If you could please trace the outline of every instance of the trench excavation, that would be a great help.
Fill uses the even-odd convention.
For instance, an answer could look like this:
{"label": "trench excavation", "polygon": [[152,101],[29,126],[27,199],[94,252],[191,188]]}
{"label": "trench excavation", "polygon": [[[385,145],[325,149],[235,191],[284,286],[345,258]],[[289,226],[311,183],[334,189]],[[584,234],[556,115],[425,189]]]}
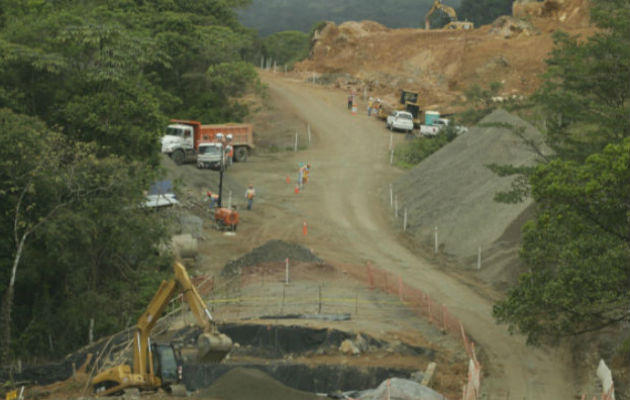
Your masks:
{"label": "trench excavation", "polygon": [[[339,349],[349,340],[365,354],[396,354],[433,360],[436,354],[433,350],[396,342],[390,342],[363,335],[357,335],[334,329],[320,329],[301,326],[250,324],[228,324],[221,327],[221,331],[231,337],[238,345],[232,352],[229,360],[221,364],[198,364],[189,361],[184,363],[184,382],[188,390],[198,390],[209,386],[227,372],[237,368],[245,367],[258,369],[285,385],[301,391],[327,393],[337,391],[360,390],[377,387],[383,380],[392,377],[408,378],[424,366],[420,365],[416,368],[386,367],[381,366],[332,364],[328,362],[336,360],[342,354]],[[201,332],[196,328],[190,328],[180,332],[180,339],[188,343]],[[313,362],[314,358],[323,362]]]}
{"label": "trench excavation", "polygon": [[[279,384],[305,392],[326,393],[374,388],[390,377],[408,378],[423,368],[425,363],[435,359],[435,350],[405,344],[398,341],[388,341],[361,334],[359,335],[335,329],[326,329],[292,325],[274,325],[255,323],[237,324],[224,324],[218,328],[230,337],[236,345],[230,354],[229,359],[220,364],[199,364],[193,361],[192,352],[187,354],[201,330],[192,326],[166,333],[168,340],[181,344],[184,362],[183,381],[188,391],[202,390],[211,386],[228,372],[245,368],[261,371]],[[39,385],[45,385],[70,378],[74,370],[88,360],[88,353],[93,355],[87,367],[88,372],[94,367],[94,363],[100,353],[99,366],[122,360],[131,363],[131,353],[126,345],[130,336],[126,331],[113,337],[107,346],[105,342],[100,342],[72,354],[59,362],[12,372],[13,379]],[[419,360],[417,367],[401,366],[383,366],[375,359],[403,357]],[[350,342],[360,353],[354,356],[341,351],[345,342]],[[375,356],[374,362],[361,362],[361,358],[370,355]],[[4,379],[9,371],[2,371],[0,379]],[[165,338],[157,337],[157,342]]]}

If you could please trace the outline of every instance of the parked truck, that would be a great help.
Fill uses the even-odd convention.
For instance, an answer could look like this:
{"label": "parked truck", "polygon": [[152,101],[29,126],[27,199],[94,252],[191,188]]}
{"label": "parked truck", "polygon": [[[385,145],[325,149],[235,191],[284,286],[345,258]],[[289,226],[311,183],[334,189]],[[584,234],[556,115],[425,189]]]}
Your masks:
{"label": "parked truck", "polygon": [[[425,124],[420,125],[420,135],[427,137],[433,137],[439,134],[445,127],[450,125],[450,120],[445,118],[441,118],[439,112],[433,111],[425,111]],[[461,126],[456,125],[455,129],[458,135],[467,132],[468,128]]]}
{"label": "parked truck", "polygon": [[236,162],[246,162],[249,152],[254,148],[253,137],[253,125],[249,124],[222,124],[204,125],[197,121],[189,120],[171,120],[171,124],[167,127],[165,135],[161,139],[161,149],[162,153],[169,155],[177,165],[187,162],[197,162],[197,156],[199,152],[199,145],[202,143],[218,143],[217,134],[221,133],[225,136],[230,135],[232,136],[231,146],[233,147],[233,160]]}

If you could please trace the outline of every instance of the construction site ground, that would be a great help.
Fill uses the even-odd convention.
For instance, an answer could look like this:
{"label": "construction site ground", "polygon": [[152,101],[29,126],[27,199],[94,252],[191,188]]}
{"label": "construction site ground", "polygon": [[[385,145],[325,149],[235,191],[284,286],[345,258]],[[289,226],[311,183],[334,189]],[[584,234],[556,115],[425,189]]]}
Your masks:
{"label": "construction site ground", "polygon": [[[304,270],[297,269],[288,286],[283,285],[284,263],[275,264],[275,273],[265,278],[260,274],[251,275],[232,289],[233,299],[240,290],[243,298],[255,299],[237,304],[215,305],[215,314],[219,320],[236,321],[263,315],[298,312],[318,313],[319,287],[324,291],[321,297],[347,299],[335,305],[325,303],[323,313],[353,313],[351,321],[277,321],[271,322],[333,327],[380,337],[398,338],[419,345],[436,349],[439,374],[443,374],[443,381],[456,381],[455,385],[439,388],[450,398],[459,398],[466,373],[466,363],[462,345],[400,307],[378,307],[392,297],[371,293],[361,281],[352,277],[364,274],[366,262],[399,275],[406,284],[423,290],[445,306],[460,320],[478,347],[483,366],[483,392],[491,399],[515,398],[538,399],[570,398],[580,392],[568,354],[559,349],[527,347],[523,337],[509,334],[505,326],[496,325],[491,315],[492,301],[498,294],[475,280],[457,274],[419,248],[413,248],[403,234],[393,227],[386,199],[389,183],[404,173],[389,165],[389,135],[382,122],[364,114],[365,104],[359,104],[360,113],[354,115],[346,109],[346,93],[269,73],[262,74],[269,87],[269,96],[257,115],[257,139],[273,142],[274,152],[260,150],[245,163],[232,165],[226,175],[226,193],[232,192],[232,202],[240,209],[241,219],[236,235],[227,235],[214,229],[208,210],[197,265],[198,273],[218,276],[226,263],[273,239],[303,245],[325,261],[327,268],[311,265]],[[196,169],[193,165],[177,167],[164,160],[172,178],[184,183],[185,191],[198,201],[197,208],[203,210],[203,197],[206,190],[215,188],[217,172]],[[299,162],[311,162],[311,172],[304,190],[294,193]],[[341,357],[324,362],[355,363],[369,365],[388,364],[385,359]],[[252,211],[245,210],[244,190],[248,183],[254,184],[257,193]],[[358,316],[354,314],[357,296],[361,299]],[[294,151],[296,131],[298,135],[298,152]],[[404,135],[395,135],[395,141],[404,141]],[[312,133],[309,145],[307,125]],[[322,362],[317,357],[308,362]],[[391,360],[394,366],[398,357]]]}

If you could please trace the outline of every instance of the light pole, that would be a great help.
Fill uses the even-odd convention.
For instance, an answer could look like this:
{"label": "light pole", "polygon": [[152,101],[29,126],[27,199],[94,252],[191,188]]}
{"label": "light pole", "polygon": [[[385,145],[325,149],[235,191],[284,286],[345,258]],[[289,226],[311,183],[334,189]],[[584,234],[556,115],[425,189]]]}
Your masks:
{"label": "light pole", "polygon": [[220,148],[221,157],[220,162],[219,191],[219,195],[217,205],[218,203],[218,208],[222,208],[222,189],[223,177],[225,166],[224,162],[225,156],[224,151],[224,147],[222,142],[223,138],[223,134],[221,133],[217,133],[216,137]]}

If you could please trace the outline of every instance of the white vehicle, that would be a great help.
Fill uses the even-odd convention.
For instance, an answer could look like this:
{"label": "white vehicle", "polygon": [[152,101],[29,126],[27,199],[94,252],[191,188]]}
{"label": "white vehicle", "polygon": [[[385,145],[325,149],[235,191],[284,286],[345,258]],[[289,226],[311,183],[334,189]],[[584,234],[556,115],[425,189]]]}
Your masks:
{"label": "white vehicle", "polygon": [[[441,130],[450,125],[450,119],[440,118],[433,121],[432,125],[420,125],[420,135],[427,137],[433,137],[437,135]],[[468,132],[468,128],[461,126],[455,126],[456,131],[458,135]]]}
{"label": "white vehicle", "polygon": [[411,133],[414,127],[413,118],[412,114],[408,112],[404,111],[393,111],[387,118],[386,123],[386,127],[391,130],[399,130]]}
{"label": "white vehicle", "polygon": [[171,206],[179,204],[179,203],[173,190],[172,181],[158,181],[153,183],[148,191],[146,192],[144,206],[152,208]]}
{"label": "white vehicle", "polygon": [[224,169],[226,169],[230,165],[229,154],[227,151],[223,152],[223,146],[221,143],[213,142],[207,143],[200,143],[198,148],[197,157],[197,167],[200,168],[220,169],[221,165],[221,158],[223,154]]}

